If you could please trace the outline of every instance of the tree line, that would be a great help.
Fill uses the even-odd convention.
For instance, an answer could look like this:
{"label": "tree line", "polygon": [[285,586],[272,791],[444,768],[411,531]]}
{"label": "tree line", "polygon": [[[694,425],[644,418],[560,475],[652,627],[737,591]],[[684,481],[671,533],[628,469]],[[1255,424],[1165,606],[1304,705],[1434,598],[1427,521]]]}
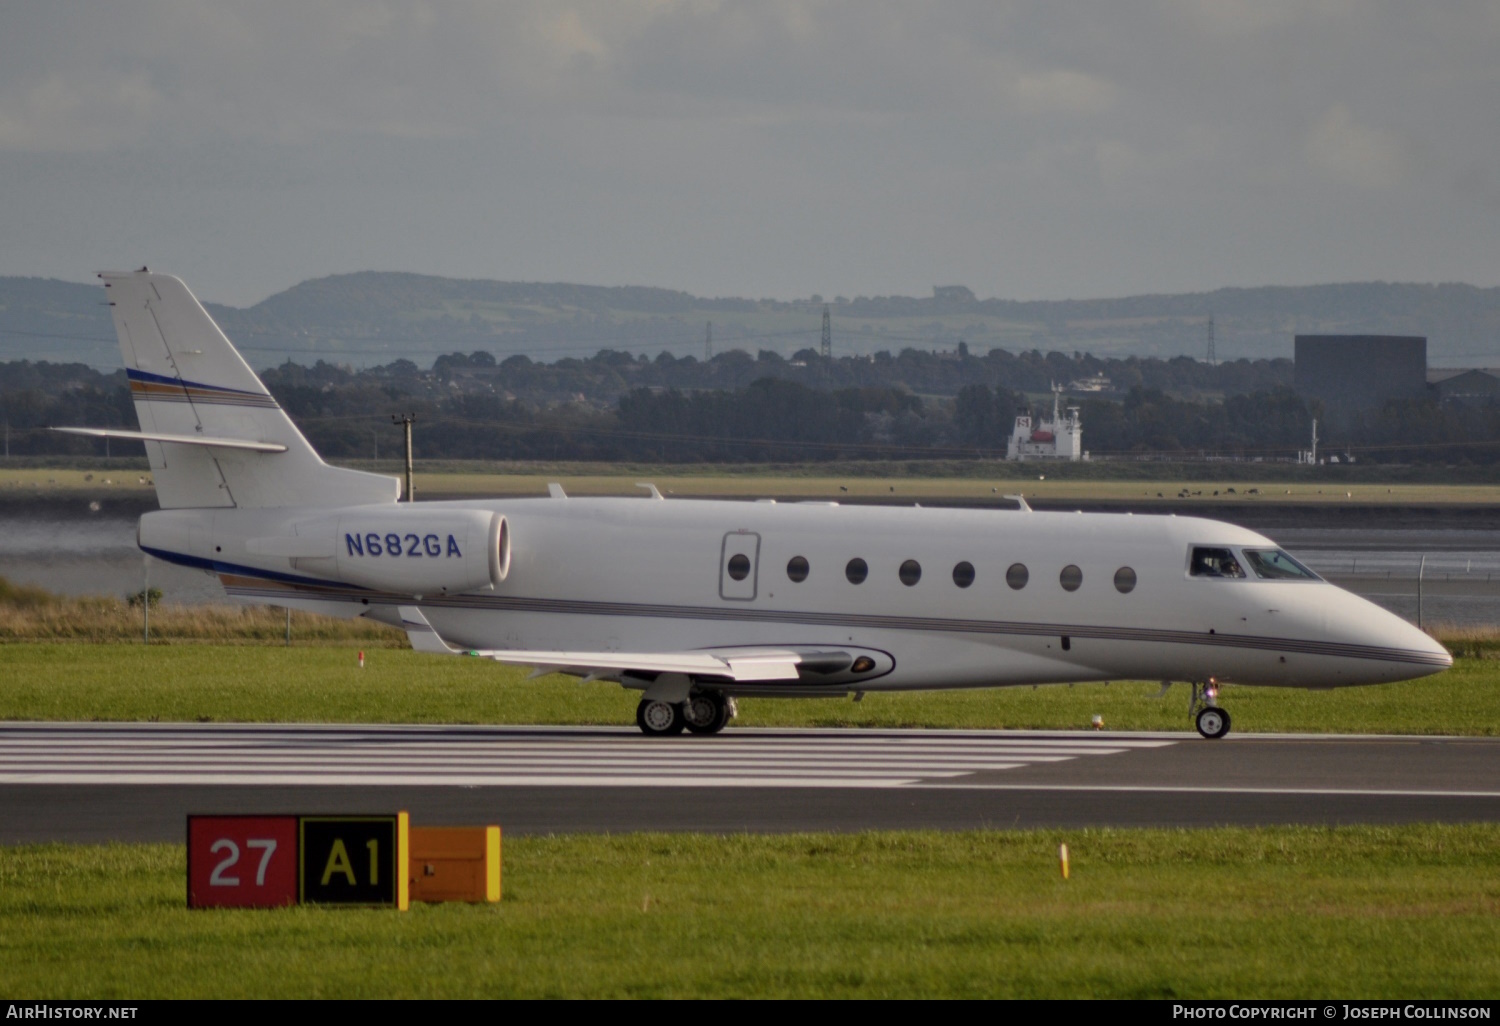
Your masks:
{"label": "tree line", "polygon": [[[406,360],[358,372],[324,363],[306,367],[289,362],[263,373],[268,387],[321,453],[332,459],[393,458],[400,447],[389,413],[417,413],[416,456],[425,459],[606,460],[708,462],[991,457],[1002,455],[1017,414],[1050,415],[1050,384],[1135,367],[1141,382],[1115,394],[1074,396],[1068,403],[1080,407],[1085,448],[1097,458],[1223,455],[1284,458],[1306,447],[1319,406],[1294,394],[1271,364],[1211,367],[1188,359],[1101,361],[1078,354],[1004,354],[981,356],[904,353],[887,360],[761,359],[723,354],[708,362],[667,357],[646,361],[619,352],[543,365],[518,356],[499,363],[485,353],[440,358],[427,372]],[[0,407],[11,455],[104,455],[104,442],[47,432],[52,425],[137,427],[124,372],[101,373],[81,364],[16,361],[0,365]],[[1500,448],[1500,410],[1492,406],[1460,407],[1409,399],[1353,416],[1344,428],[1321,430],[1325,450],[1356,449],[1365,460],[1495,462]],[[1206,396],[1209,387],[1242,379],[1257,387]],[[140,454],[140,445],[115,441],[112,455]],[[1176,381],[1180,388],[1161,388],[1148,381]]]}

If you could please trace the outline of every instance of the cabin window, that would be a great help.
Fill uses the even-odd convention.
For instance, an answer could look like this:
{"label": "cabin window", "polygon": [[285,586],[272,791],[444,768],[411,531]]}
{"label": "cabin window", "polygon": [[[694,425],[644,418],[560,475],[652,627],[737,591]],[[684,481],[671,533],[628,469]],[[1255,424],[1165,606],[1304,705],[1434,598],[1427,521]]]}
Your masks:
{"label": "cabin window", "polygon": [[1243,579],[1247,576],[1230,549],[1223,548],[1197,546],[1192,549],[1190,568],[1190,576],[1198,577]]}
{"label": "cabin window", "polygon": [[787,575],[792,582],[801,583],[807,579],[810,567],[807,558],[800,556],[793,556],[787,564]]}
{"label": "cabin window", "polygon": [[748,577],[751,567],[751,563],[748,556],[742,553],[731,557],[727,564],[727,572],[734,581],[741,581]]}
{"label": "cabin window", "polygon": [[968,588],[975,580],[975,569],[971,563],[964,561],[955,565],[952,574],[952,578],[955,585],[961,588]]}
{"label": "cabin window", "polygon": [[916,560],[906,560],[900,566],[898,572],[899,578],[903,584],[909,587],[918,583],[922,573],[920,565]]}
{"label": "cabin window", "polygon": [[1006,581],[1009,587],[1015,590],[1023,589],[1029,581],[1029,573],[1027,567],[1020,563],[1015,563],[1008,568],[1006,574]]}
{"label": "cabin window", "polygon": [[1243,556],[1258,579],[1294,580],[1320,580],[1315,574],[1281,549],[1243,549]]}
{"label": "cabin window", "polygon": [[846,564],[846,577],[849,582],[856,585],[863,583],[868,575],[868,565],[863,559],[855,557]]}
{"label": "cabin window", "polygon": [[1059,578],[1060,585],[1065,591],[1074,592],[1082,585],[1082,571],[1075,565],[1067,565],[1061,572]]}
{"label": "cabin window", "polygon": [[1137,582],[1137,576],[1135,571],[1128,566],[1119,568],[1114,575],[1114,585],[1117,591],[1126,595],[1135,589]]}

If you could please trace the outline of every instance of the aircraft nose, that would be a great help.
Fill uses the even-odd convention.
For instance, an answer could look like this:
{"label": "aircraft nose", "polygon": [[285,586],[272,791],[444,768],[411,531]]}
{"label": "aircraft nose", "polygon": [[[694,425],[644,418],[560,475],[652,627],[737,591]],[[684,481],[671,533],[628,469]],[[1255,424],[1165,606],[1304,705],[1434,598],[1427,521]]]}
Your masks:
{"label": "aircraft nose", "polygon": [[1399,651],[1416,657],[1399,679],[1408,679],[1440,672],[1452,666],[1453,658],[1444,645],[1415,625],[1363,598],[1356,598],[1357,606],[1349,611],[1356,614],[1345,619],[1345,628],[1354,636],[1352,640],[1357,644],[1374,648]]}

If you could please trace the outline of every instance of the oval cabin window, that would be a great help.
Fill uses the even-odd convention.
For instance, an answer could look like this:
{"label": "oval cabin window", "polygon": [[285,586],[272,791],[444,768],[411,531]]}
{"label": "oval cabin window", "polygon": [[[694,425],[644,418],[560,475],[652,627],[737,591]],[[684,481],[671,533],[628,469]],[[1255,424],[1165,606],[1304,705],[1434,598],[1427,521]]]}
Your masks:
{"label": "oval cabin window", "polygon": [[1009,587],[1015,590],[1019,590],[1025,587],[1029,580],[1029,572],[1024,564],[1017,563],[1011,565],[1006,571],[1006,581]]}
{"label": "oval cabin window", "polygon": [[1067,565],[1061,572],[1059,578],[1060,585],[1065,591],[1074,592],[1081,586],[1082,574],[1080,568],[1075,565]]}
{"label": "oval cabin window", "polygon": [[728,561],[727,568],[730,577],[736,581],[742,581],[749,575],[751,567],[750,559],[744,554],[736,554]]}
{"label": "oval cabin window", "polygon": [[975,569],[971,563],[964,561],[955,565],[952,573],[952,577],[955,585],[961,588],[966,588],[972,585],[975,579]]}
{"label": "oval cabin window", "polygon": [[1126,595],[1135,589],[1137,582],[1137,574],[1131,567],[1120,567],[1114,577],[1114,585],[1118,592]]}
{"label": "oval cabin window", "polygon": [[868,577],[868,564],[862,559],[856,557],[850,560],[846,566],[846,577],[851,584],[860,585]]}
{"label": "oval cabin window", "polygon": [[900,581],[909,588],[919,582],[922,573],[920,565],[916,560],[907,560],[901,564],[898,572]]}
{"label": "oval cabin window", "polygon": [[799,584],[808,578],[810,568],[808,560],[801,556],[793,556],[787,564],[787,575],[791,581]]}

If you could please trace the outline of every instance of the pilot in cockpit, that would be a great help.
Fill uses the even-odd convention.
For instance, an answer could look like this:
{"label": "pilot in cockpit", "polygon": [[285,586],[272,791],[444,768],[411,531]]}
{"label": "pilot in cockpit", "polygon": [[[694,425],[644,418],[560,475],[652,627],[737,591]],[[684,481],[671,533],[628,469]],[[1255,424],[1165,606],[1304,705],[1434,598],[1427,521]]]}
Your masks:
{"label": "pilot in cockpit", "polygon": [[1197,577],[1228,578],[1244,578],[1246,575],[1230,549],[1222,548],[1194,547],[1190,567],[1190,575]]}

